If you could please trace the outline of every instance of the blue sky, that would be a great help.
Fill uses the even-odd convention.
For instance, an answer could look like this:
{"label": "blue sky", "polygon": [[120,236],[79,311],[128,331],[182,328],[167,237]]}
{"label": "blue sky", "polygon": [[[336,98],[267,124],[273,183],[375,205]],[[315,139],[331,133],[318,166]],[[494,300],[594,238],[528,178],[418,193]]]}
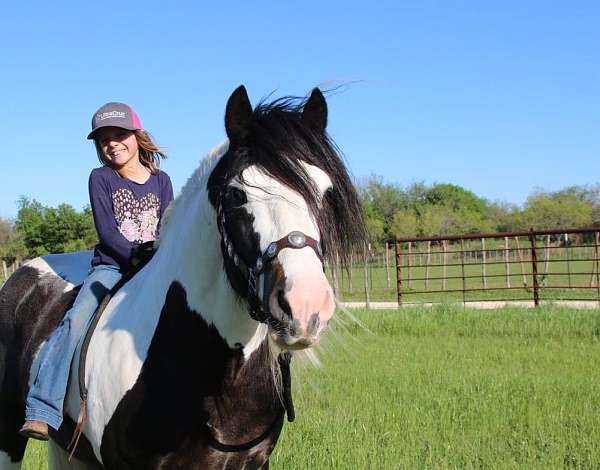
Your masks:
{"label": "blue sky", "polygon": [[344,153],[351,171],[357,180],[375,174],[398,184],[446,182],[460,185],[488,199],[522,204],[535,187],[554,190],[571,185],[597,184],[600,179],[600,2],[519,1],[487,2],[446,1],[304,2],[216,2],[211,6],[198,1],[9,2],[3,6],[0,21],[0,103],[4,111],[0,127],[1,154],[0,217],[15,217],[20,194],[53,206],[65,201],[80,209],[87,203],[87,176],[98,163],[91,143],[86,140],[92,113],[106,101],[126,101],[138,111],[144,125],[170,155],[162,168],[170,174],[177,193],[205,153],[224,138],[223,115],[226,100],[237,85],[244,83],[254,104],[265,95],[305,95],[317,84],[327,88],[345,84],[343,91],[329,97],[329,132]]}

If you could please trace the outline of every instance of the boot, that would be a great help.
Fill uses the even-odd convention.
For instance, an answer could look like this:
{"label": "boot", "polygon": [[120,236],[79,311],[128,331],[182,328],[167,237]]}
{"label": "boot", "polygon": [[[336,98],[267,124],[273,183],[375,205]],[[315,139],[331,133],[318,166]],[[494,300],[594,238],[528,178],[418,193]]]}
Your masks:
{"label": "boot", "polygon": [[27,438],[31,438],[43,441],[47,441],[49,439],[48,430],[48,426],[45,422],[34,420],[26,421],[23,426],[19,431],[20,435]]}

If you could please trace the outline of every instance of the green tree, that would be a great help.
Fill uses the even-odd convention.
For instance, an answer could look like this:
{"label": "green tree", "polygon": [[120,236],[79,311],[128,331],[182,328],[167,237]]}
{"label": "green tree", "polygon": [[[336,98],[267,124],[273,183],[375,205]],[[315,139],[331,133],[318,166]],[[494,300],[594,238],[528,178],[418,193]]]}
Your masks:
{"label": "green tree", "polygon": [[18,241],[23,250],[23,257],[33,257],[51,253],[58,253],[91,248],[96,243],[96,238],[92,215],[89,207],[84,209],[81,213],[68,204],[61,204],[56,208],[46,207],[37,201],[22,197],[18,203],[19,209],[15,225]]}
{"label": "green tree", "polygon": [[396,212],[393,217],[390,227],[390,230],[394,235],[408,237],[413,237],[418,235],[420,231],[419,222],[416,213],[413,209],[404,209]]}
{"label": "green tree", "polygon": [[590,226],[592,224],[593,208],[590,204],[577,197],[573,194],[563,193],[549,193],[537,192],[528,197],[523,213],[522,228],[547,229],[569,228]]}

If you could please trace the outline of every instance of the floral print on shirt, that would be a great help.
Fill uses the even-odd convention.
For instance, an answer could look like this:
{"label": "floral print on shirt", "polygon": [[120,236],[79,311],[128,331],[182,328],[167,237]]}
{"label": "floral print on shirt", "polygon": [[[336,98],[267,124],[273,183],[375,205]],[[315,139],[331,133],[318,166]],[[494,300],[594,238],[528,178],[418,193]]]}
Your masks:
{"label": "floral print on shirt", "polygon": [[149,193],[141,199],[137,199],[131,190],[121,188],[114,192],[112,196],[115,217],[121,234],[128,240],[132,242],[142,243],[155,240],[159,220],[160,200],[158,196],[153,193]]}

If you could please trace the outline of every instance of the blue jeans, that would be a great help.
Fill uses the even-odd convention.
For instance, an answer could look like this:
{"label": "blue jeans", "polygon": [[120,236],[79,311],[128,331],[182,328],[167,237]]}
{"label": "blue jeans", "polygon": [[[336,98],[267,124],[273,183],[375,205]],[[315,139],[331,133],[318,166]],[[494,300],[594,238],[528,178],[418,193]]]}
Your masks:
{"label": "blue jeans", "polygon": [[45,422],[53,428],[58,429],[63,421],[63,404],[70,372],[70,368],[76,348],[87,330],[94,312],[105,295],[122,277],[117,267],[108,265],[98,265],[91,269],[80,290],[71,309],[67,313],[39,352],[39,368],[27,396],[25,415],[27,420],[37,420]]}

